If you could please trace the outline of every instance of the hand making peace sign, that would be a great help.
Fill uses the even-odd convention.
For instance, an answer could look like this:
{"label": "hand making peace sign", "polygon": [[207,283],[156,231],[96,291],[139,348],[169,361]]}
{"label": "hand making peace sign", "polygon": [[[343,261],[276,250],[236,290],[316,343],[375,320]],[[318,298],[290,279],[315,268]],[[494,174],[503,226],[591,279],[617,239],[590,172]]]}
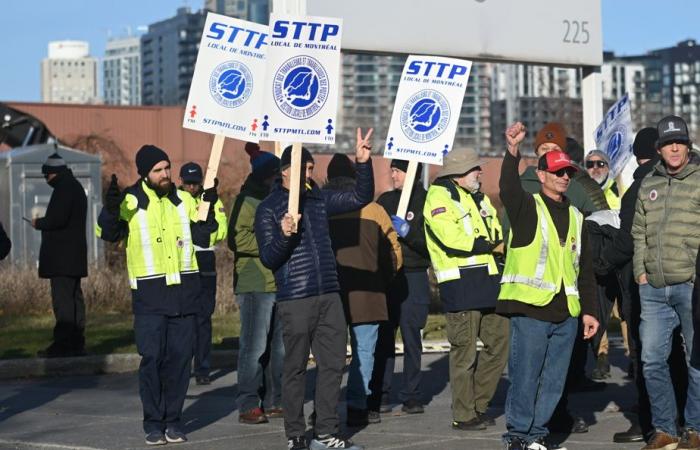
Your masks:
{"label": "hand making peace sign", "polygon": [[373,132],[373,128],[370,128],[365,137],[363,139],[361,128],[357,128],[356,158],[357,163],[363,163],[367,162],[370,158],[371,152],[371,143],[370,139]]}

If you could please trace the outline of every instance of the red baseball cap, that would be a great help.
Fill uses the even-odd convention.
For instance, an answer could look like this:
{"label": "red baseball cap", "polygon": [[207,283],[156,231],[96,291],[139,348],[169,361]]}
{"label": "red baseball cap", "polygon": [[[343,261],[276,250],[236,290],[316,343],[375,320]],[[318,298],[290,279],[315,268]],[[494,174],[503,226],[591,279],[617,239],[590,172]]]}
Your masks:
{"label": "red baseball cap", "polygon": [[569,156],[564,151],[555,150],[546,153],[539,158],[538,163],[538,169],[553,173],[561,169],[568,168],[578,171],[577,167],[571,160]]}

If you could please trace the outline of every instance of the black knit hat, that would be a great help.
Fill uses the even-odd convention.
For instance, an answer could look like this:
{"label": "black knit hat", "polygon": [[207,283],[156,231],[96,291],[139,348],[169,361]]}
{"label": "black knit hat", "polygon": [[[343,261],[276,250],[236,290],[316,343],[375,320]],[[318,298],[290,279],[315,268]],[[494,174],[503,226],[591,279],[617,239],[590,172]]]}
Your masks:
{"label": "black knit hat", "polygon": [[352,162],[346,154],[336,153],[330,160],[327,170],[327,179],[330,180],[340,177],[356,178],[356,171]]}
{"label": "black knit hat", "polygon": [[152,168],[161,161],[166,161],[170,163],[168,155],[161,149],[153,145],[143,145],[136,154],[135,160],[138,174],[143,177],[147,177]]}
{"label": "black knit hat", "polygon": [[[284,149],[280,159],[280,171],[284,170],[291,165],[291,154],[292,146],[290,145]],[[302,167],[308,162],[315,162],[310,152],[304,147],[302,147]]]}
{"label": "black knit hat", "polygon": [[46,161],[42,166],[42,172],[44,175],[53,174],[59,173],[68,168],[65,161],[58,153],[54,153],[48,157]]}
{"label": "black knit hat", "polygon": [[279,158],[273,154],[261,150],[259,144],[248,142],[245,145],[245,152],[249,155],[250,159],[252,176],[257,180],[262,181],[276,175],[279,171]]}
{"label": "black knit hat", "polygon": [[563,150],[570,156],[571,160],[579,164],[583,164],[584,155],[584,151],[582,146],[574,139],[570,137],[566,137],[566,148]]}
{"label": "black knit hat", "polygon": [[[410,162],[406,160],[392,159],[390,163],[390,168],[395,168],[403,172],[407,172],[409,163]],[[416,172],[419,176],[422,172],[421,173],[422,167],[422,163],[418,163],[417,167]]]}
{"label": "black knit hat", "polygon": [[658,131],[655,127],[645,127],[636,134],[632,147],[634,156],[639,159],[653,159],[658,156],[656,148],[656,142],[659,136]]}

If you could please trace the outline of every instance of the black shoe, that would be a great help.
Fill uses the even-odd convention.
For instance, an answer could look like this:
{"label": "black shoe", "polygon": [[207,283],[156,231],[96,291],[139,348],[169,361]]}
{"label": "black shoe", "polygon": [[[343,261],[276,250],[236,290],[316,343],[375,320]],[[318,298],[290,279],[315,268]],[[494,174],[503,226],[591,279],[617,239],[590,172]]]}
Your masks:
{"label": "black shoe", "polygon": [[197,376],[195,377],[197,386],[198,385],[209,385],[211,384],[211,380],[209,376],[207,375],[200,375],[202,376]]}
{"label": "black shoe", "polygon": [[379,412],[377,411],[373,411],[369,410],[367,416],[368,423],[373,424],[380,423],[381,421],[381,416]]}
{"label": "black shoe", "polygon": [[365,409],[359,409],[348,407],[347,410],[347,414],[346,423],[348,427],[361,427],[365,426],[369,424],[368,417],[368,411]]}
{"label": "black shoe", "polygon": [[481,413],[477,412],[476,414],[478,419],[487,426],[495,426],[495,418],[485,413]]}
{"label": "black shoe", "polygon": [[166,445],[167,441],[163,432],[159,431],[152,431],[146,435],[145,439],[146,445],[150,446],[161,445]]}
{"label": "black shoe", "polygon": [[187,441],[186,435],[181,431],[177,429],[172,428],[168,428],[165,432],[165,438],[168,443],[183,443]]}
{"label": "black shoe", "polygon": [[288,438],[288,450],[308,450],[308,444],[307,439],[303,436]]}
{"label": "black shoe", "polygon": [[409,414],[419,414],[424,413],[424,409],[422,405],[415,400],[409,400],[403,403],[402,412]]}
{"label": "black shoe", "polygon": [[515,437],[510,439],[510,440],[506,442],[506,450],[525,450],[526,448],[526,444],[520,439],[516,437]]}
{"label": "black shoe", "polygon": [[339,449],[354,450],[364,450],[364,447],[354,444],[351,440],[343,438],[337,435],[327,434],[329,435],[324,435],[316,436],[311,442],[310,449],[313,450]]}
{"label": "black shoe", "polygon": [[41,358],[50,358],[67,357],[72,356],[71,352],[67,349],[61,346],[54,344],[52,344],[45,349],[37,351],[37,356]]}
{"label": "black shoe", "polygon": [[621,443],[644,442],[644,437],[641,428],[638,424],[633,424],[627,431],[615,433],[613,436],[613,442],[617,443]]}
{"label": "black shoe", "polygon": [[583,418],[579,416],[565,415],[567,416],[562,417],[550,422],[548,426],[549,431],[553,433],[566,434],[574,433],[577,434],[588,432],[589,427],[588,426]]}
{"label": "black shoe", "polygon": [[452,423],[452,428],[465,431],[481,431],[486,429],[486,425],[477,418],[474,418],[466,422],[454,421]]}
{"label": "black shoe", "polygon": [[610,365],[608,359],[608,355],[604,353],[598,355],[595,368],[592,372],[591,377],[592,380],[600,381],[611,377],[610,370]]}

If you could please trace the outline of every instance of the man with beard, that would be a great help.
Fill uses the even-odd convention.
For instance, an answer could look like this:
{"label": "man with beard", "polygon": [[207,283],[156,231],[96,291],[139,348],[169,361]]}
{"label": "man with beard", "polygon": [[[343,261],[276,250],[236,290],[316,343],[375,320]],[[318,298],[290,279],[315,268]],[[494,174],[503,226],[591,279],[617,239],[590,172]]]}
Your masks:
{"label": "man with beard", "polygon": [[[217,231],[212,237],[208,247],[204,248],[195,246],[195,252],[199,269],[201,286],[201,310],[197,313],[195,337],[194,371],[196,383],[201,386],[210,384],[209,376],[212,330],[211,318],[214,312],[216,302],[217,282],[215,244],[226,238],[227,230],[227,221],[223,204],[219,199],[214,207],[215,219],[218,225]],[[203,191],[203,172],[201,166],[193,162],[188,162],[181,167],[180,174],[181,190],[189,193],[199,205]]]}
{"label": "man with beard", "polygon": [[53,333],[53,343],[47,348],[39,352],[39,356],[46,357],[79,356],[84,354],[85,307],[80,278],[87,277],[87,243],[86,234],[87,198],[84,189],[58,153],[53,153],[42,166],[42,172],[53,191],[44,217],[31,220],[33,227],[42,232],[39,260],[39,278],[50,278],[53,311],[56,321]]}
{"label": "man with beard", "polygon": [[197,202],[190,194],[177,190],[171,180],[171,169],[169,157],[163,150],[152,145],[145,145],[136,153],[136,164],[140,180],[121,194],[114,174],[106,194],[103,208],[98,219],[97,235],[110,243],[126,239],[126,258],[133,303],[135,339],[138,351],[142,358],[139,369],[139,389],[143,410],[143,424],[147,446],[183,442],[187,440],[181,428],[182,410],[189,382],[197,314],[200,310],[199,298],[201,286],[195,247],[208,247],[217,228],[214,211],[218,198],[215,187],[205,190],[202,199],[210,204],[206,221],[197,221]]}

